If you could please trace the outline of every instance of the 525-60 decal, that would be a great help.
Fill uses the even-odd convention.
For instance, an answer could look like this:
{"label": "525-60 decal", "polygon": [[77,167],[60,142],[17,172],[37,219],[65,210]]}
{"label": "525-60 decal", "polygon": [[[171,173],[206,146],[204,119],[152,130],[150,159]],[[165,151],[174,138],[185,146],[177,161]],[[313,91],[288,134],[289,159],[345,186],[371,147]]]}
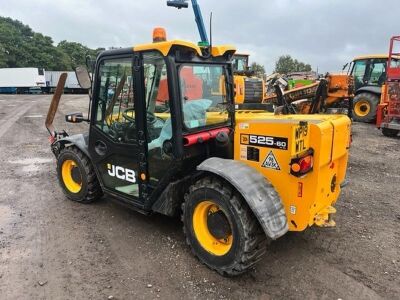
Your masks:
{"label": "525-60 decal", "polygon": [[287,150],[288,148],[288,140],[287,138],[268,136],[245,134],[241,134],[241,144],[257,146],[262,147],[266,147],[278,149]]}

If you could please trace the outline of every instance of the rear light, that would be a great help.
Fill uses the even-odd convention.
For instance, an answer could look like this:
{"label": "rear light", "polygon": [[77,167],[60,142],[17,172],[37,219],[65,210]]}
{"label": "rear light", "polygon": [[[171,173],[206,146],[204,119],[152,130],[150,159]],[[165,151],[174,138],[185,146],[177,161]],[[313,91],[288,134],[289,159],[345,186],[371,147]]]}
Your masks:
{"label": "rear light", "polygon": [[313,170],[313,150],[311,149],[306,152],[306,154],[300,157],[292,159],[291,163],[290,164],[291,169],[290,173],[296,177],[300,177]]}

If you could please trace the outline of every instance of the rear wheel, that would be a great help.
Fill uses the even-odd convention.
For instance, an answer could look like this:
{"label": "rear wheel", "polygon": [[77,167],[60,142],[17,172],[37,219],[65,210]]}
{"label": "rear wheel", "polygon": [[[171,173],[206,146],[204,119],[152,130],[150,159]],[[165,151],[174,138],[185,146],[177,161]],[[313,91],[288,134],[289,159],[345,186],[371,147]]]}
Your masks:
{"label": "rear wheel", "polygon": [[89,203],[99,199],[102,195],[102,191],[93,167],[88,157],[74,146],[62,149],[57,159],[57,173],[60,184],[65,194],[70,199],[82,203]]}
{"label": "rear wheel", "polygon": [[375,94],[364,92],[356,95],[353,101],[353,120],[360,122],[373,122],[376,117],[376,113],[379,102],[379,97]]}
{"label": "rear wheel", "polygon": [[382,128],[382,132],[384,136],[391,137],[396,137],[398,135],[399,131],[399,130],[387,128]]}
{"label": "rear wheel", "polygon": [[230,185],[226,182],[220,179],[212,177],[207,177],[200,180],[190,187],[189,193],[185,195],[185,201],[182,208],[182,218],[186,240],[192,251],[199,259],[203,263],[223,275],[238,275],[246,271],[259,261],[266,250],[266,237],[256,218],[245,201],[237,191]]}

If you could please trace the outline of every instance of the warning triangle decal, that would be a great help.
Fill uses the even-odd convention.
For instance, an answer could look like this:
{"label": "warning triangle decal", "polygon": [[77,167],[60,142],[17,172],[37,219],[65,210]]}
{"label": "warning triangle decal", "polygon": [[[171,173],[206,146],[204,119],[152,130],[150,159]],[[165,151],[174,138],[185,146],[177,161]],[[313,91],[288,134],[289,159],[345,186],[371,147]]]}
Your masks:
{"label": "warning triangle decal", "polygon": [[268,155],[266,157],[264,161],[261,166],[265,168],[275,169],[276,170],[280,170],[280,168],[278,162],[275,157],[272,151],[270,151]]}

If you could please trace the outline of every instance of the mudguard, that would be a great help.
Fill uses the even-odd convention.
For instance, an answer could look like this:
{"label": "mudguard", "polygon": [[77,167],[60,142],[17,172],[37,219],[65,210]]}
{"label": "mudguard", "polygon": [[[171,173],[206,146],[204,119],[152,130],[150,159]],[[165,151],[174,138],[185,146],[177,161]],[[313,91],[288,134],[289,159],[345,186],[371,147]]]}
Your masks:
{"label": "mudguard", "polygon": [[[67,146],[74,145],[86,155],[90,157],[88,149],[89,138],[89,134],[87,133],[83,133],[85,134],[77,134],[70,136],[65,137],[58,140],[54,143],[54,144],[58,150],[59,151],[63,148]],[[55,152],[56,156],[58,155]],[[52,149],[54,148],[53,146]]]}
{"label": "mudguard", "polygon": [[379,95],[381,94],[381,90],[382,88],[378,86],[365,86],[367,87],[363,87],[359,88],[356,92],[356,95],[361,93],[364,92],[368,92]]}
{"label": "mudguard", "polygon": [[258,220],[266,235],[272,239],[277,239],[286,233],[289,229],[285,212],[283,205],[278,194],[270,183],[259,173],[254,169],[242,162],[229,159],[224,159],[213,157],[202,162],[196,169],[213,173],[225,179],[235,187],[243,197]]}

